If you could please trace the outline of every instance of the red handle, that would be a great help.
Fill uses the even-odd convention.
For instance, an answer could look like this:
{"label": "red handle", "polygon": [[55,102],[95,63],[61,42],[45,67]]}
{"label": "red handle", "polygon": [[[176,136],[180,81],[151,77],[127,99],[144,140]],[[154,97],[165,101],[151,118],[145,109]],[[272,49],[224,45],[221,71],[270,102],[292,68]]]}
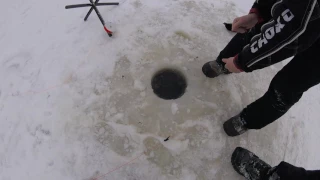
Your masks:
{"label": "red handle", "polygon": [[109,30],[106,26],[104,26],[104,30],[107,32],[110,37],[112,36],[113,32]]}

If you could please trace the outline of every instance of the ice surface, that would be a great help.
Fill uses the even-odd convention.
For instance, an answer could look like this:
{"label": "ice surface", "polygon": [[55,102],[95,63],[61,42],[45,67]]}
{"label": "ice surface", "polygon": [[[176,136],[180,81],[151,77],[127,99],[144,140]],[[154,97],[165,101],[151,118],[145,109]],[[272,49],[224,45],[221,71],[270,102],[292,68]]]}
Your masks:
{"label": "ice surface", "polygon": [[174,116],[178,111],[179,109],[177,104],[176,103],[172,103],[171,107],[171,111]]}
{"label": "ice surface", "polygon": [[[222,22],[231,22],[235,16],[245,14],[252,1],[197,0],[121,0],[119,7],[99,7],[102,15],[115,32],[114,38],[108,38],[94,12],[86,22],[82,22],[88,8],[69,10],[63,9],[66,4],[85,2],[73,0],[67,1],[58,0],[54,1],[3,1],[0,7],[0,141],[0,180],[7,180],[88,180],[99,176],[101,180],[108,179],[148,180],[152,179],[167,180],[183,179],[194,180],[210,179],[219,180],[228,180],[243,179],[234,172],[230,164],[230,156],[235,147],[240,146],[250,149],[274,166],[284,160],[299,166],[314,168],[320,167],[319,143],[320,111],[320,98],[319,87],[313,88],[283,117],[275,123],[259,131],[251,131],[237,138],[227,138],[222,129],[223,122],[238,113],[248,104],[264,94],[273,75],[282,67],[283,63],[254,73],[224,76],[214,79],[206,79],[200,70],[204,63],[215,58],[233,35],[225,30]],[[153,74],[163,67],[174,67],[183,72],[188,80],[187,92],[179,99],[172,101],[162,100],[153,94],[150,82]],[[170,136],[169,141],[163,141]]]}

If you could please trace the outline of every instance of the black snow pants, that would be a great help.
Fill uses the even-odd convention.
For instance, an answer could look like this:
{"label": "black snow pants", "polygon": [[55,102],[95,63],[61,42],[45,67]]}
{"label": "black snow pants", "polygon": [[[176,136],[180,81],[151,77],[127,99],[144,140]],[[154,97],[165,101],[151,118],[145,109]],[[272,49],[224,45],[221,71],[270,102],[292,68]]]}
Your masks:
{"label": "black snow pants", "polygon": [[[305,91],[314,86],[320,83],[320,40],[318,31],[313,33],[309,32],[310,37],[314,35],[314,43],[305,45],[300,52],[289,46],[283,48],[278,52],[270,56],[250,67],[252,71],[266,67],[274,64],[293,56],[294,57],[283,69],[279,71],[273,79],[267,92],[262,97],[245,108],[240,114],[242,119],[246,121],[246,127],[250,129],[260,129],[275,121],[287,112],[302,96]],[[228,44],[220,53],[217,59],[217,62],[223,65],[222,58],[227,58],[236,56],[250,41],[251,38],[256,34],[261,32],[255,32],[254,28],[246,34],[236,34],[232,40]],[[318,19],[315,23],[320,23]],[[255,29],[261,29],[259,27]]]}
{"label": "black snow pants", "polygon": [[268,177],[265,178],[268,180],[310,180],[319,180],[320,178],[320,170],[312,171],[308,171],[303,168],[296,167],[292,165],[285,162],[281,162],[274,170],[272,174],[271,175],[272,178],[271,179],[269,174]]}

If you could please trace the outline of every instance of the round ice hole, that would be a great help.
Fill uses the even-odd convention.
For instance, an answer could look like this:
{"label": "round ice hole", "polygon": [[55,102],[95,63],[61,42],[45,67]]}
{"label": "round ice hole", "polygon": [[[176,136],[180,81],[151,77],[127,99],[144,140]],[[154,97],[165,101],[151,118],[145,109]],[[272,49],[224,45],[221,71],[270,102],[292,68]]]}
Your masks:
{"label": "round ice hole", "polygon": [[175,69],[163,69],[159,71],[153,76],[151,83],[154,93],[160,98],[167,100],[177,99],[181,97],[185,92],[187,85],[186,79],[182,73]]}

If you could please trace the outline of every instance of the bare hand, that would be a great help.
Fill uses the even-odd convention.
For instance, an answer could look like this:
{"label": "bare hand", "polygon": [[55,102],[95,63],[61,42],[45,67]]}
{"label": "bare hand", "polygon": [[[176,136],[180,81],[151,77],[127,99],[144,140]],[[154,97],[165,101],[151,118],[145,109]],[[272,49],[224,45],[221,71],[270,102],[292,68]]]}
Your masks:
{"label": "bare hand", "polygon": [[258,16],[256,14],[252,13],[241,17],[235,18],[232,25],[232,31],[240,33],[244,33],[247,32],[248,29],[250,29],[255,26],[258,22]]}
{"label": "bare hand", "polygon": [[232,57],[230,58],[222,59],[223,62],[226,63],[225,68],[229,71],[233,73],[238,73],[243,72],[235,66],[234,61],[234,57]]}

